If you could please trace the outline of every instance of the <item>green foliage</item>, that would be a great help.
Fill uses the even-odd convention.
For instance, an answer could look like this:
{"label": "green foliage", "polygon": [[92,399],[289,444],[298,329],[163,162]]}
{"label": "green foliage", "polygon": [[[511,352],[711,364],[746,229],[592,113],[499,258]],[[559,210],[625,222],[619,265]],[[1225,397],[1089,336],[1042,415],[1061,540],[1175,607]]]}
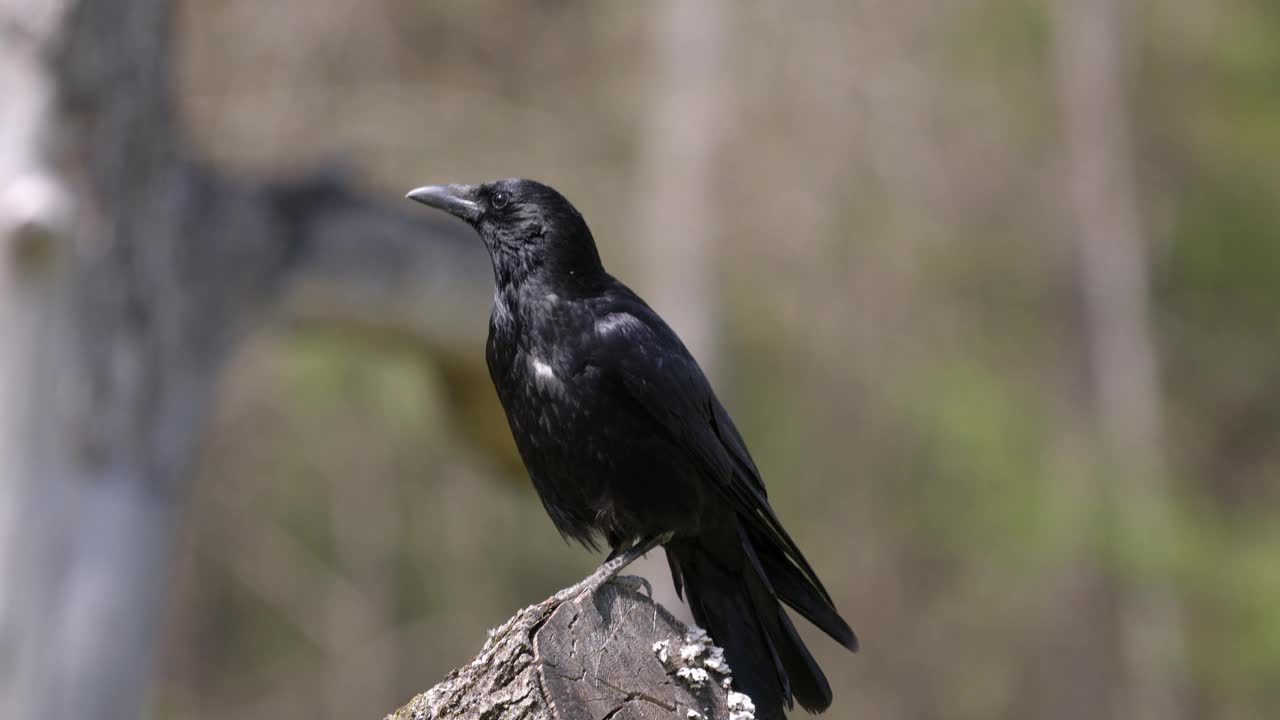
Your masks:
{"label": "green foliage", "polygon": [[998,554],[1004,561],[1020,564],[1042,560],[1050,515],[1045,494],[1046,443],[1036,404],[1008,375],[988,366],[962,361],[937,366],[907,398],[907,413],[920,436],[920,464],[917,470],[916,502],[910,507],[940,541],[962,556],[977,552]]}
{"label": "green foliage", "polygon": [[1194,670],[1232,706],[1239,708],[1276,702],[1278,690],[1273,679],[1280,676],[1280,605],[1275,601],[1280,595],[1280,527],[1273,510],[1261,510],[1232,518],[1202,505],[1183,514],[1181,541],[1182,552],[1181,583],[1197,621],[1190,626]]}

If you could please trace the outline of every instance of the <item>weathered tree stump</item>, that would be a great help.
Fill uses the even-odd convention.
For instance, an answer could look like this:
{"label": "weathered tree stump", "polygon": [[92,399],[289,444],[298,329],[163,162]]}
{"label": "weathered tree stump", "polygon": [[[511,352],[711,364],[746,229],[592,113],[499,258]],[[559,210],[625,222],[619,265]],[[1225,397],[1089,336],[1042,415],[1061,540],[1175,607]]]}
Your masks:
{"label": "weathered tree stump", "polygon": [[388,716],[386,720],[482,719],[487,720],[687,720],[725,718],[740,720],[752,717],[749,699],[731,690],[731,675],[720,650],[712,645],[702,629],[687,627],[637,589],[639,582],[633,578],[622,578],[605,585],[592,596],[564,602],[553,598],[526,608],[495,629],[474,661],[451,672],[443,681]]}

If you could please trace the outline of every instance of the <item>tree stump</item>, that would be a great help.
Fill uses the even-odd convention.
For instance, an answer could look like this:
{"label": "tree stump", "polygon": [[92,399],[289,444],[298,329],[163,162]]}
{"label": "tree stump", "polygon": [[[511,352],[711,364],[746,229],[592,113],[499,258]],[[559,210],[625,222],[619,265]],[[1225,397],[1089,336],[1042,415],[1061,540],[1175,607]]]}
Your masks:
{"label": "tree stump", "polygon": [[593,596],[563,601],[552,598],[524,609],[492,632],[477,657],[390,715],[385,720],[672,720],[728,718],[742,720],[751,717],[749,699],[730,690],[732,677],[721,653],[701,629],[684,625],[638,590],[641,583],[635,578],[620,578],[601,587]]}

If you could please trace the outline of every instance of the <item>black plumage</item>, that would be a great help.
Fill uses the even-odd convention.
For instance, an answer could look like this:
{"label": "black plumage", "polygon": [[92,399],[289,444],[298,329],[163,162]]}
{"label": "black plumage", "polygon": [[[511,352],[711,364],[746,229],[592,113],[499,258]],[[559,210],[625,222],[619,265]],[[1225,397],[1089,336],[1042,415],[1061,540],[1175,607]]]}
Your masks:
{"label": "black plumage", "polygon": [[677,589],[686,598],[698,623],[724,648],[738,689],[752,697],[760,719],[781,717],[793,698],[809,711],[820,712],[831,704],[830,686],[778,601],[786,603],[846,647],[857,650],[856,636],[835,610],[830,596],[769,505],[764,485],[743,439],[699,367],[672,329],[638,296],[604,270],[591,233],[579,212],[554,189],[534,181],[514,179],[475,185],[428,186],[411,191],[408,197],[463,218],[477,230],[491,255],[496,285],[486,353],[488,366],[522,458],[546,510],[561,533],[594,549],[602,539],[614,553],[586,583],[592,589],[659,542],[664,546]]}

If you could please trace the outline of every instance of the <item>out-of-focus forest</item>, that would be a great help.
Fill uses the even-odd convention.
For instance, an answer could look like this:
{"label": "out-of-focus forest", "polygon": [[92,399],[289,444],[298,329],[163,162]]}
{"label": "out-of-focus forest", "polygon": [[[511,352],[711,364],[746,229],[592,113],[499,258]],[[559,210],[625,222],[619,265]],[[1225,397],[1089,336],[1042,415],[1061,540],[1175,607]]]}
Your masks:
{"label": "out-of-focus forest", "polygon": [[[1100,717],[1263,718],[1280,706],[1280,111],[1280,6],[1271,0],[1142,0],[1126,5],[1120,23],[1096,23],[1068,2],[993,0],[643,3],[185,0],[176,37],[181,114],[201,151],[229,168],[282,175],[341,157],[389,199],[418,184],[521,175],[555,184],[587,215],[607,264],[687,334],[753,449],[776,508],[864,641],[856,656],[802,627],[837,694],[828,718],[1059,718]],[[376,718],[469,660],[491,626],[581,577],[601,558],[562,543],[524,477],[481,369],[482,343],[457,349],[456,368],[400,339],[272,323],[237,354],[201,452],[150,711],[153,718]],[[478,304],[468,322],[481,334],[486,314]]]}

